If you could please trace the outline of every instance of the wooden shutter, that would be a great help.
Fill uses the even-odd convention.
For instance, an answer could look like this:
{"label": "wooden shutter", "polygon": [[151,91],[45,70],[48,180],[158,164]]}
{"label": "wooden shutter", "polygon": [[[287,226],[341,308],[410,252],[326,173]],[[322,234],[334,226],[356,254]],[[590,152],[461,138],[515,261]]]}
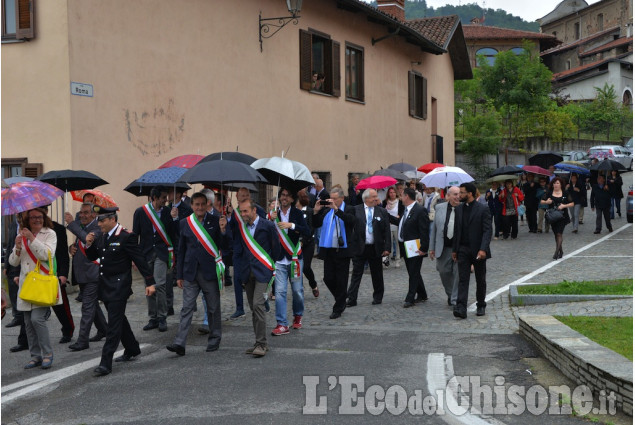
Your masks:
{"label": "wooden shutter", "polygon": [[27,177],[36,178],[43,174],[43,164],[41,163],[27,163],[24,167],[24,176]]}
{"label": "wooden shutter", "polygon": [[35,32],[34,15],[35,0],[15,0],[16,8],[16,39],[30,39],[34,38]]}
{"label": "wooden shutter", "polygon": [[312,37],[310,33],[301,29],[300,30],[300,47],[299,45],[300,53],[299,55],[300,59],[300,88],[307,91],[311,90],[312,78]]}
{"label": "wooden shutter", "polygon": [[341,74],[340,70],[341,66],[340,53],[340,43],[333,40],[331,49],[332,55],[332,95],[340,98],[341,92]]}
{"label": "wooden shutter", "polygon": [[423,77],[422,78],[422,94],[421,92],[422,100],[422,117],[424,120],[427,119],[427,79]]}
{"label": "wooden shutter", "polygon": [[358,62],[359,71],[358,72],[358,94],[359,98],[357,98],[361,101],[365,101],[364,90],[364,82],[365,78],[364,67],[365,55],[363,50],[360,50],[361,54],[361,58]]}
{"label": "wooden shutter", "polygon": [[415,75],[412,71],[408,71],[408,100],[409,116],[416,116],[416,104],[415,85],[416,87],[415,80]]}

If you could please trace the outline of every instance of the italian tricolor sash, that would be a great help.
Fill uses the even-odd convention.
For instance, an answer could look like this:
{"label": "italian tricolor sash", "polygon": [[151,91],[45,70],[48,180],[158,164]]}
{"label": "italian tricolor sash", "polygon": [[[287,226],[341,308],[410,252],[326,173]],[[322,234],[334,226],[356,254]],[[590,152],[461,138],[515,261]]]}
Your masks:
{"label": "italian tricolor sash", "polygon": [[[29,247],[29,242],[27,238],[23,236],[23,245],[27,253],[33,262],[37,264],[40,261],[40,271],[44,274],[49,275],[49,266],[48,261],[44,262],[41,261],[37,259]],[[57,274],[56,265],[56,260],[54,256],[52,260],[53,264],[53,271],[55,275]],[[44,263],[47,263],[46,267]]]}
{"label": "italian tricolor sash", "polygon": [[[279,235],[280,240],[284,249],[291,257],[291,276],[294,278],[299,278],[301,274],[301,269],[299,260],[299,256],[302,252],[301,244],[298,240],[298,245],[294,246],[288,234],[282,229],[277,225],[276,225],[276,229]],[[281,222],[278,216],[275,220],[276,224]]]}
{"label": "italian tricolor sash", "polygon": [[238,213],[234,209],[235,215],[238,221],[240,233],[243,240],[250,251],[264,266],[272,272],[272,277],[269,282],[267,288],[267,292],[270,289],[275,279],[275,263],[270,256],[257,242],[253,237],[247,228],[247,227]]}
{"label": "italian tricolor sash", "polygon": [[219,290],[223,290],[223,281],[225,273],[225,266],[223,262],[221,253],[214,241],[202,224],[199,222],[194,213],[186,218],[188,225],[205,250],[215,259],[217,279],[218,280]]}
{"label": "italian tricolor sash", "polygon": [[170,238],[165,229],[163,222],[162,222],[152,206],[150,202],[142,207],[144,211],[150,220],[155,230],[159,235],[163,241],[168,247],[168,268],[172,267],[174,260],[174,249]]}
{"label": "italian tricolor sash", "polygon": [[[86,246],[82,241],[78,239],[78,245],[79,249],[85,257],[87,257],[86,252]],[[97,260],[93,261],[91,261],[95,264],[100,264],[100,259],[98,258]]]}

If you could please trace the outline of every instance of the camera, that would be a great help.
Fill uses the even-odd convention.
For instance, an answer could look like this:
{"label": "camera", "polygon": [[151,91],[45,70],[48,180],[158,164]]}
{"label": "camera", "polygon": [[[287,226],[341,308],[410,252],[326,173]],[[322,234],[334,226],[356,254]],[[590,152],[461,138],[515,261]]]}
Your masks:
{"label": "camera", "polygon": [[330,201],[328,200],[321,200],[320,199],[319,204],[323,206],[327,206],[330,205]]}
{"label": "camera", "polygon": [[344,247],[345,243],[344,244],[344,240],[342,236],[338,236],[338,246],[340,247]]}

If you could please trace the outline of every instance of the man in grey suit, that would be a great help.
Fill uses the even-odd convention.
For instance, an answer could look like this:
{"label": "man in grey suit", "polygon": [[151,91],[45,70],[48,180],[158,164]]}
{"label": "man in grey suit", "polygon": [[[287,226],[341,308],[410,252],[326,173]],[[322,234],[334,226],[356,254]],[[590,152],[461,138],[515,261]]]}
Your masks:
{"label": "man in grey suit", "polygon": [[[100,268],[98,262],[90,261],[86,256],[86,236],[92,232],[97,236],[101,233],[96,219],[96,215],[90,203],[83,203],[79,212],[79,222],[75,220],[69,212],[65,213],[64,219],[67,224],[67,229],[76,236],[75,242],[69,247],[69,251],[73,258],[73,266],[72,270],[73,278],[80,286],[82,293],[82,314],[80,322],[80,328],[77,341],[68,348],[73,351],[81,351],[89,348],[89,342],[98,342],[106,336],[107,328],[107,323],[98,301],[99,272]],[[89,339],[90,330],[94,321],[97,333],[94,337]]]}
{"label": "man in grey suit", "polygon": [[430,248],[429,255],[431,260],[436,260],[436,268],[440,275],[441,280],[448,298],[448,305],[456,305],[458,293],[458,283],[459,279],[457,262],[452,257],[452,246],[457,224],[455,208],[460,207],[460,189],[456,185],[448,189],[446,197],[448,202],[438,203],[435,207],[435,213],[430,235]]}

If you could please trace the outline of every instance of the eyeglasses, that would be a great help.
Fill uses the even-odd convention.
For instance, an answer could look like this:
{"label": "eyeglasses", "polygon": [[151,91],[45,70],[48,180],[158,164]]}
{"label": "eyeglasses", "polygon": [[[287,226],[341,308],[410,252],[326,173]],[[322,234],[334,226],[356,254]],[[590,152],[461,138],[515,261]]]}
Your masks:
{"label": "eyeglasses", "polygon": [[41,221],[45,218],[42,216],[29,216],[28,218],[31,220],[37,221]]}

